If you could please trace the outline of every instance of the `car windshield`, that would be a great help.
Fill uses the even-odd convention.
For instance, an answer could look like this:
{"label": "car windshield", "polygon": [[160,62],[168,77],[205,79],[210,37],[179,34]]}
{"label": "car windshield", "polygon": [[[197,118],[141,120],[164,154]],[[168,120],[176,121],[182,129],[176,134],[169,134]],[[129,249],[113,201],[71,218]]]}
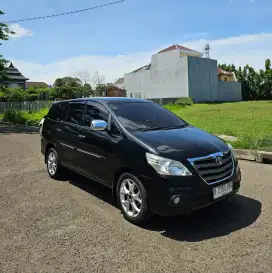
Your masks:
{"label": "car windshield", "polygon": [[165,130],[170,129],[181,128],[187,125],[187,123],[169,111],[157,104],[153,102],[112,102],[108,104],[117,116],[119,120],[126,129],[130,131],[138,131],[161,130]]}

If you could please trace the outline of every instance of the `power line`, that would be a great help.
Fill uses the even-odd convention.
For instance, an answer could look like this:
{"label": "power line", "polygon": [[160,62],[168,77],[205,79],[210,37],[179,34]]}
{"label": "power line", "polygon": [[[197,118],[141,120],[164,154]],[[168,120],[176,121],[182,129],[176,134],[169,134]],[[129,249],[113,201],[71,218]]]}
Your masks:
{"label": "power line", "polygon": [[22,19],[9,21],[5,22],[2,23],[6,24],[11,23],[15,23],[25,21],[37,20],[42,19],[56,17],[68,15],[76,13],[84,12],[87,11],[104,7],[120,3],[125,1],[127,0],[121,0],[113,2],[112,2],[101,5],[90,7],[85,9],[77,10],[69,12],[56,14],[49,15],[37,17],[29,18]]}

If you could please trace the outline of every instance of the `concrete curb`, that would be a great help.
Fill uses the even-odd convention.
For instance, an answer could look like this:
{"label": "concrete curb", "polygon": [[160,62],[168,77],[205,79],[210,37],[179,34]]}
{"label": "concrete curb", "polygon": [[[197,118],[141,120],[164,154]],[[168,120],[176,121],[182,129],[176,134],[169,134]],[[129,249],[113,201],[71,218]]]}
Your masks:
{"label": "concrete curb", "polygon": [[238,159],[253,161],[256,161],[260,163],[272,163],[272,152],[261,151],[247,150],[239,149],[235,149],[235,152]]}

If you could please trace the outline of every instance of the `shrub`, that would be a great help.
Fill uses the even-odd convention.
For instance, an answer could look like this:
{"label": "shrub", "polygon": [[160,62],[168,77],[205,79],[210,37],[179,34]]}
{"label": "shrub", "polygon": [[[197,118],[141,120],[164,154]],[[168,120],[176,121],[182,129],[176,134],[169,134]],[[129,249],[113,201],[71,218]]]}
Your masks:
{"label": "shrub", "polygon": [[34,126],[38,125],[41,119],[47,114],[48,110],[49,109],[43,109],[41,110],[36,112],[30,111],[10,110],[6,111],[3,115],[3,121],[10,122],[15,124],[19,124],[26,125]]}
{"label": "shrub", "polygon": [[194,102],[192,98],[188,97],[189,98],[181,98],[177,99],[174,103],[176,105],[190,105],[194,104]]}

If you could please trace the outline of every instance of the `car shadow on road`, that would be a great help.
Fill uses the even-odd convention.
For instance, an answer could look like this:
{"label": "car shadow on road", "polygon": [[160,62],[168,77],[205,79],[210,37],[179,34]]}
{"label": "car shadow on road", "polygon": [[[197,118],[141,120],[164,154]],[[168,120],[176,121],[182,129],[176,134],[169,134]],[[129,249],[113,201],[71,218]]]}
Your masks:
{"label": "car shadow on road", "polygon": [[[157,215],[152,216],[150,220],[143,228],[152,231],[158,232],[163,236],[179,241],[196,242],[227,235],[238,230],[240,230],[249,226],[255,222],[261,214],[262,204],[257,200],[237,194],[228,200],[224,200],[214,205],[192,213],[187,215],[183,215],[174,217],[165,217]],[[108,203],[112,206],[117,207],[116,201],[113,200],[112,195],[112,191],[108,188],[94,181],[75,173],[68,171],[69,183]]]}
{"label": "car shadow on road", "polygon": [[0,124],[0,133],[5,134],[38,134],[38,129],[34,127],[27,127],[19,125],[12,125]]}
{"label": "car shadow on road", "polygon": [[81,189],[111,205],[115,207],[117,207],[116,203],[112,197],[112,190],[105,186],[95,181],[90,179],[71,171],[67,170],[67,173],[63,180],[69,181],[69,183]]}
{"label": "car shadow on road", "polygon": [[261,213],[261,208],[262,206],[260,202],[254,199],[237,194],[231,198],[214,205],[187,215],[169,218],[158,216],[154,216],[149,224],[146,228],[153,231],[161,232],[161,235],[179,241],[196,242],[227,235],[233,232],[244,228],[254,223]]}

